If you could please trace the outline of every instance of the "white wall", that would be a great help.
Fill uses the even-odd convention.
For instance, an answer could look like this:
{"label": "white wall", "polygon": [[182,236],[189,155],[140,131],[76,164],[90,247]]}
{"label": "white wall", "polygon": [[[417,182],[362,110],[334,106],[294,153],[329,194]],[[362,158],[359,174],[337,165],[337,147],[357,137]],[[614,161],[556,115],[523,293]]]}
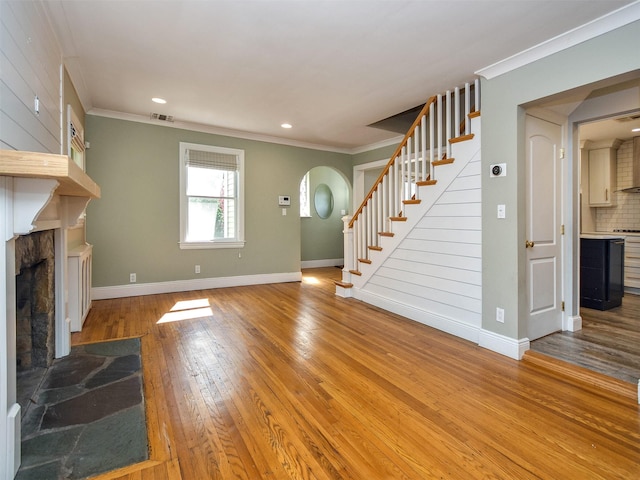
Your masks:
{"label": "white wall", "polygon": [[[2,42],[0,61],[2,68],[0,87],[0,148],[53,153],[61,153],[61,61],[62,57],[56,38],[49,25],[40,2],[6,2],[2,1],[0,5],[1,10],[0,35]],[[37,95],[39,102],[39,113],[35,112],[34,100]]]}

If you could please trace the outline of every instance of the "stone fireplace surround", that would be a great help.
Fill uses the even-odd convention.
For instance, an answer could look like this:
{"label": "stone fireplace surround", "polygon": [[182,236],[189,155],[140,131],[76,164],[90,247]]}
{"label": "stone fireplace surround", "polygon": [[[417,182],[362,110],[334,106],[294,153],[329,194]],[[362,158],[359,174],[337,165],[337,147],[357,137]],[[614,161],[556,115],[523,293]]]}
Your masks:
{"label": "stone fireplace surround", "polygon": [[16,364],[18,373],[38,367],[50,367],[55,355],[55,263],[54,230],[46,230],[19,237],[15,241],[16,273]]}

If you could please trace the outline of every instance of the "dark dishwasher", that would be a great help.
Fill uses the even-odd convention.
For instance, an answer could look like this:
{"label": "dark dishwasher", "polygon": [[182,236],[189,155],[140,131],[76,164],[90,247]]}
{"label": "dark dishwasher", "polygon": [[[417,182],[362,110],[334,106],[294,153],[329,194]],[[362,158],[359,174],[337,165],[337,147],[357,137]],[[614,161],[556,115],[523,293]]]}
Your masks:
{"label": "dark dishwasher", "polygon": [[623,293],[624,273],[624,238],[581,238],[580,270],[581,274],[581,306],[601,310],[607,310],[621,305]]}

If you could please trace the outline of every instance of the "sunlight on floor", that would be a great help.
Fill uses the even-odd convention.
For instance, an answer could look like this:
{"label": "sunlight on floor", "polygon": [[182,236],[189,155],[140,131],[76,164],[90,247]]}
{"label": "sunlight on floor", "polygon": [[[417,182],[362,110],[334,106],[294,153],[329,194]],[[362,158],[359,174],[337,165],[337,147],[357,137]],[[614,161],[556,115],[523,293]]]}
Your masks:
{"label": "sunlight on floor", "polygon": [[302,282],[305,283],[315,285],[317,285],[321,283],[316,277],[308,276],[303,276],[302,278]]}
{"label": "sunlight on floor", "polygon": [[170,312],[165,313],[157,322],[157,324],[173,322],[212,316],[213,312],[208,299],[204,298],[203,299],[199,299],[183,301],[178,302],[171,308]]}

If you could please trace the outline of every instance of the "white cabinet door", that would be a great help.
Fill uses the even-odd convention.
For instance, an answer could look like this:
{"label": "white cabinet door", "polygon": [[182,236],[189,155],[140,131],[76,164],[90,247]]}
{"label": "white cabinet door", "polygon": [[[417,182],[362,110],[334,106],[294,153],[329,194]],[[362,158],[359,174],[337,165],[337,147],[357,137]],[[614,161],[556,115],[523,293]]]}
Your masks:
{"label": "white cabinet door", "polygon": [[591,206],[614,206],[613,193],[616,183],[616,173],[615,150],[608,148],[602,148],[589,151],[589,202]]}

